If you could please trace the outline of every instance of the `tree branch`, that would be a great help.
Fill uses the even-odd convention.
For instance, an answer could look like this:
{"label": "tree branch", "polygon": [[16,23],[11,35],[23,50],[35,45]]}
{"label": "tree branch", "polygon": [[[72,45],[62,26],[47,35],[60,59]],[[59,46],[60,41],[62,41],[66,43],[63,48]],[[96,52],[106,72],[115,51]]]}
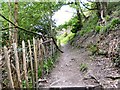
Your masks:
{"label": "tree branch", "polygon": [[97,8],[92,8],[92,9],[87,7],[84,3],[80,1],[80,2],[86,9],[91,10],[97,10]]}
{"label": "tree branch", "polygon": [[30,33],[40,36],[43,40],[45,38],[43,37],[48,38],[52,38],[53,42],[58,50],[62,53],[64,52],[60,50],[55,41],[54,37],[49,37],[38,34],[38,33],[27,30],[21,27],[16,25],[11,21],[5,17],[0,13],[0,16],[4,19],[10,23],[14,26],[16,27],[14,28],[17,28]]}
{"label": "tree branch", "polygon": [[10,27],[8,28],[2,28],[2,31],[4,31],[8,29],[14,28],[16,27]]}
{"label": "tree branch", "polygon": [[14,28],[17,28],[27,32],[35,34],[41,36],[39,34],[25,29],[21,27],[16,25],[11,21],[5,17],[1,14],[0,15],[1,17],[12,24],[14,26],[16,27]]}
{"label": "tree branch", "polygon": [[58,50],[62,53],[63,53],[65,52],[61,51],[56,43],[54,38],[52,37],[51,37],[53,41],[53,42]]}

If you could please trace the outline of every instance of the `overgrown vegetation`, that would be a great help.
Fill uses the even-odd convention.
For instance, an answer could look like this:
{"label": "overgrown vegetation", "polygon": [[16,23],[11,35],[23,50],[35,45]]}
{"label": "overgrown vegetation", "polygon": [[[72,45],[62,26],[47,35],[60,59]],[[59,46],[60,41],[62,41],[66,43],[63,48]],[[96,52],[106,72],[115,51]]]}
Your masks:
{"label": "overgrown vegetation", "polygon": [[96,25],[98,21],[98,18],[96,14],[90,13],[93,14],[89,19],[88,17],[88,20],[83,23],[83,27],[79,33],[81,37],[82,36],[90,32],[95,30]]}
{"label": "overgrown vegetation", "polygon": [[[50,73],[54,66],[57,58],[59,57],[60,53],[58,52],[56,52],[53,56],[43,60],[44,62],[43,63],[43,67],[39,66],[38,67],[38,78],[45,78],[43,76],[48,75]],[[32,84],[32,80],[28,75],[29,81],[29,86],[31,89],[32,90],[33,86]],[[22,84],[23,88],[26,88],[26,81],[24,80],[23,79]],[[29,72],[30,77],[31,76],[31,72]],[[43,73],[45,75],[42,76]]]}
{"label": "overgrown vegetation", "polygon": [[[91,33],[92,33],[95,39],[99,34],[99,39],[97,40],[96,38],[96,43],[94,40],[93,42],[95,43],[89,43],[89,45],[87,47],[89,51],[90,51],[92,55],[102,55],[106,57],[108,56],[108,48],[111,46],[109,45],[112,40],[114,39],[118,39],[119,37],[118,33],[117,35],[115,34],[114,36],[114,33],[112,38],[111,36],[111,40],[107,41],[108,40],[107,38],[109,34],[112,35],[112,31],[117,32],[118,29],[119,31],[120,27],[119,29],[120,21],[120,8],[118,3],[120,3],[120,2],[116,3],[111,3],[113,2],[109,3],[108,8],[107,7],[108,11],[106,11],[110,14],[108,14],[104,17],[105,21],[102,21],[100,20],[95,12],[89,12],[89,16],[90,15],[88,19],[87,20],[83,22],[83,26],[79,32],[79,34],[77,33],[75,38],[73,39],[74,41],[75,42],[71,44],[76,44],[74,43],[78,40],[75,39],[80,39],[76,37],[84,37],[84,38]],[[109,57],[110,59],[111,60],[112,60],[115,65],[116,66],[120,66],[120,59],[119,54],[120,56],[120,50],[116,49],[115,48],[115,52],[118,52],[115,54],[116,53],[111,53],[113,54]],[[99,46],[102,44],[103,42],[103,46]],[[103,48],[106,48],[106,50],[104,49],[103,51]],[[88,38],[86,39],[89,39],[89,35]],[[111,7],[115,6],[114,7],[114,8]],[[78,46],[80,46],[79,44]],[[119,46],[118,48],[120,48]]]}
{"label": "overgrown vegetation", "polygon": [[[84,5],[83,3],[84,8],[79,4],[83,4],[77,0],[74,1],[76,2],[72,2],[68,0],[70,2],[43,2],[38,3],[34,2],[10,2],[10,0],[7,4],[6,2],[0,3],[0,17],[5,17],[1,19],[0,20],[0,48],[4,46],[9,46],[13,44],[11,43],[17,43],[19,48],[19,44],[21,44],[21,41],[24,40],[27,42],[28,39],[32,41],[33,37],[38,38],[42,37],[43,40],[48,39],[41,36],[50,37],[52,37],[57,38],[58,44],[59,45],[60,43],[65,44],[69,42],[70,41],[74,40],[74,42],[81,42],[78,40],[81,36],[82,37],[86,39],[85,36],[90,34],[91,33],[94,35],[90,37],[96,38],[97,34],[99,36],[99,40],[96,40],[96,43],[90,43],[87,47],[88,49],[94,56],[99,55],[103,55],[111,60],[115,65],[115,66],[120,67],[120,46],[119,48],[120,42],[119,43],[120,39],[119,33],[113,33],[120,29],[119,24],[120,26],[120,2],[114,3],[116,2],[109,2],[107,7],[107,2],[89,2]],[[63,25],[61,25],[57,28],[56,29],[55,22],[52,18],[55,12],[59,10],[63,5],[68,5],[72,7],[76,10],[75,14],[71,20],[67,22]],[[43,63],[43,67],[39,66],[38,69],[38,77],[41,78],[42,74],[43,73],[42,68],[44,69],[44,74],[48,75],[54,66],[55,61],[59,54],[57,51],[53,57],[45,58]],[[81,65],[80,63],[80,71],[84,72],[88,69],[87,64],[82,63]],[[66,32],[64,32],[58,36],[56,36],[58,31],[63,29],[64,27],[65,31]],[[29,84],[31,88],[32,86],[32,81],[30,77],[31,74],[28,70],[29,73],[28,78],[30,83]],[[22,82],[23,87],[27,86],[26,85],[26,81],[24,79]],[[116,41],[111,44],[110,44],[112,40],[116,40]],[[102,9],[104,15],[101,14],[102,12],[101,13]],[[111,36],[112,37],[108,40],[109,36]],[[20,28],[16,27],[19,26]],[[81,41],[84,42],[85,40]],[[69,32],[66,31],[68,30]],[[117,44],[116,43],[117,40]]]}
{"label": "overgrown vegetation", "polygon": [[66,33],[63,34],[57,37],[58,41],[62,42],[61,43],[61,44],[65,44],[69,43],[67,42],[71,40],[75,37],[75,33],[71,33],[73,32],[70,33],[66,35]]}
{"label": "overgrown vegetation", "polygon": [[[56,52],[53,56],[48,58],[44,60],[43,67],[44,73],[48,75],[54,66],[56,61],[60,54],[59,52]],[[39,74],[39,76],[41,76],[41,71]],[[41,70],[41,69],[38,70],[42,71]]]}
{"label": "overgrown vegetation", "polygon": [[112,20],[108,21],[106,25],[105,26],[97,25],[95,28],[95,29],[97,33],[107,33],[112,30],[116,29],[117,25],[120,24],[120,19],[118,18],[113,18]]}

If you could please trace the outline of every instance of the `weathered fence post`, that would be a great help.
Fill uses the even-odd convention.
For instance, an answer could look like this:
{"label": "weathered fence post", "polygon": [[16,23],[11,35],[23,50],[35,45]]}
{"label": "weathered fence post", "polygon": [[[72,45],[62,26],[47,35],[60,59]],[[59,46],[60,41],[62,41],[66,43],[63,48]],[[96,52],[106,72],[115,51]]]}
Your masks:
{"label": "weathered fence post", "polygon": [[30,57],[30,63],[31,67],[32,79],[32,83],[34,89],[35,86],[35,81],[34,74],[33,67],[32,54],[31,47],[30,40],[28,40],[29,49]]}
{"label": "weathered fence post", "polygon": [[38,67],[37,58],[37,54],[36,50],[37,52],[36,47],[36,42],[35,38],[33,38],[33,42],[34,50],[34,56],[35,68],[35,75],[36,85],[36,89],[38,89]]}
{"label": "weathered fence post", "polygon": [[4,46],[4,50],[5,58],[7,69],[8,74],[8,78],[10,81],[9,82],[11,90],[12,89],[14,89],[14,85],[12,77],[11,69],[10,65],[10,61],[8,53],[7,48],[8,47]]}
{"label": "weathered fence post", "polygon": [[[49,56],[49,50],[48,52],[49,48],[49,43],[48,46],[46,42],[45,47],[46,51],[45,54],[47,59]],[[48,41],[48,38],[47,39]]]}
{"label": "weathered fence post", "polygon": [[26,87],[29,88],[28,78],[27,71],[26,63],[26,59],[25,55],[26,57],[25,52],[25,43],[26,42],[22,41],[22,45],[23,57],[23,66],[24,74],[26,82]]}
{"label": "weathered fence post", "polygon": [[40,63],[39,61],[41,70],[42,74],[41,72],[41,78],[43,78],[43,54],[42,47],[41,43],[42,45],[40,38],[39,40],[39,44],[38,42],[39,46],[38,44],[39,48],[38,47],[39,51],[39,57]]}
{"label": "weathered fence post", "polygon": [[22,84],[20,76],[20,72],[19,65],[19,60],[17,51],[17,47],[16,43],[13,43],[14,54],[15,56],[16,69],[18,80],[19,87],[22,88]]}
{"label": "weathered fence post", "polygon": [[52,38],[51,39],[51,43],[50,41],[51,45],[51,55],[53,58],[53,53],[54,53],[53,49],[54,49]]}
{"label": "weathered fence post", "polygon": [[2,51],[0,46],[0,90],[2,90],[2,62],[3,64],[2,59],[2,53],[1,55]]}
{"label": "weathered fence post", "polygon": [[45,47],[44,47],[42,38],[40,39],[41,43],[41,46],[43,54],[44,56],[45,54]]}
{"label": "weathered fence post", "polygon": [[39,66],[41,57],[40,54],[41,56],[40,48],[40,42],[38,37],[37,41],[36,45],[37,44],[38,53],[37,51],[38,55],[38,64]]}

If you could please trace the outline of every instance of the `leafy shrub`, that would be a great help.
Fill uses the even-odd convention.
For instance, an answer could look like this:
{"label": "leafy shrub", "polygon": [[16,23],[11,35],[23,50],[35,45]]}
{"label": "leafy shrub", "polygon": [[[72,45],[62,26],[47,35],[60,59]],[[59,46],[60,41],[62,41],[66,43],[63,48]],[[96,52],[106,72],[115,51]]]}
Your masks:
{"label": "leafy shrub", "polygon": [[42,75],[42,69],[39,65],[38,70],[38,77],[40,78]]}
{"label": "leafy shrub", "polygon": [[96,26],[98,19],[97,15],[95,15],[91,16],[86,22],[85,21],[82,28],[79,34],[82,36],[87,33],[91,32],[92,31],[96,28]]}
{"label": "leafy shrub", "polygon": [[102,27],[100,26],[96,26],[95,30],[96,30],[97,33],[99,33]]}
{"label": "leafy shrub", "polygon": [[106,25],[102,27],[103,26],[96,26],[96,31],[101,31],[99,32],[105,33],[109,31],[114,29],[117,24],[120,24],[120,19],[118,18],[113,18],[110,22],[109,21],[107,25],[106,23]]}
{"label": "leafy shrub", "polygon": [[[52,57],[50,57],[46,60],[44,60],[43,67],[46,74],[50,74],[49,73],[53,67],[55,62],[59,55],[59,52],[56,51]],[[40,74],[41,76],[41,68],[39,72]]]}
{"label": "leafy shrub", "polygon": [[48,59],[44,61],[44,66],[43,66],[46,73],[48,74],[51,69],[53,65],[53,61],[52,58],[48,58]]}
{"label": "leafy shrub", "polygon": [[118,18],[114,18],[113,20],[112,18],[111,25],[115,26],[116,24],[120,24],[120,19]]}
{"label": "leafy shrub", "polygon": [[120,9],[119,4],[120,6],[120,1],[118,2],[110,2],[108,5],[107,10],[108,14],[113,14],[111,12],[116,10],[116,8]]}
{"label": "leafy shrub", "polygon": [[75,33],[71,33],[73,32],[69,33],[66,37],[61,39],[61,43],[65,44],[69,41],[73,39],[75,35]]}
{"label": "leafy shrub", "polygon": [[106,15],[105,20],[108,21],[110,20],[110,16],[108,15]]}
{"label": "leafy shrub", "polygon": [[73,26],[73,27],[71,31],[72,33],[76,33],[81,30],[82,26],[82,23],[80,26],[78,22],[76,22]]}

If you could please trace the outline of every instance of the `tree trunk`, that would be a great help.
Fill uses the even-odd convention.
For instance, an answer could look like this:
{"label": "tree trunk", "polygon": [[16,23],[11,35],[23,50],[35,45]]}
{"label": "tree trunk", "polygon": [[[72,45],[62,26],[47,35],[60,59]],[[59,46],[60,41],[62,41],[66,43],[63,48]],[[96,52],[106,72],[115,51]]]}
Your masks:
{"label": "tree trunk", "polygon": [[101,11],[100,2],[96,2],[97,14],[98,18],[101,20],[102,20],[101,17]]}
{"label": "tree trunk", "polygon": [[102,1],[96,0],[97,13],[98,17],[101,21],[102,21],[106,20],[103,18],[106,16],[107,12],[106,13],[107,7],[107,2],[104,2],[104,0]]}
{"label": "tree trunk", "polygon": [[103,15],[101,16],[105,17],[107,13],[106,10],[107,12],[107,2],[101,2],[101,10],[103,11]]}
{"label": "tree trunk", "polygon": [[[2,46],[2,31],[0,31],[0,49]],[[2,29],[2,18],[0,18],[0,29]],[[2,11],[1,7],[2,7],[0,2],[0,13],[2,13]]]}
{"label": "tree trunk", "polygon": [[[18,0],[15,0],[14,15],[15,21],[15,25],[18,26]],[[17,40],[18,28],[15,27],[14,38],[14,42],[17,43]]]}
{"label": "tree trunk", "polygon": [[[2,31],[0,31],[0,49],[2,46]],[[2,68],[2,67],[0,65],[0,79],[2,83]],[[2,29],[2,22],[0,17],[0,29]],[[1,61],[2,55],[0,55],[0,64],[2,63],[2,59]],[[0,14],[2,11],[1,7],[2,7],[0,2]],[[1,90],[2,88],[2,84],[1,82],[0,85]],[[0,52],[1,53],[2,53],[1,49]]]}
{"label": "tree trunk", "polygon": [[[81,14],[78,7],[77,9],[76,7],[78,21],[78,24],[80,28],[82,27],[82,23]],[[79,7],[78,0],[75,0],[75,5]]]}
{"label": "tree trunk", "polygon": [[50,31],[50,36],[53,36],[54,31],[53,33],[52,28],[52,14],[51,5],[50,3],[50,8],[49,12],[50,16],[49,19]]}
{"label": "tree trunk", "polygon": [[80,2],[82,0],[78,0],[78,2],[79,8],[81,13],[85,19],[87,18],[83,12],[82,7],[81,9]]}
{"label": "tree trunk", "polygon": [[[9,38],[10,44],[13,43],[13,36],[12,27],[11,29],[12,25],[9,21]],[[12,15],[11,4],[11,0],[9,0],[8,4],[9,8],[9,20],[12,21]]]}

